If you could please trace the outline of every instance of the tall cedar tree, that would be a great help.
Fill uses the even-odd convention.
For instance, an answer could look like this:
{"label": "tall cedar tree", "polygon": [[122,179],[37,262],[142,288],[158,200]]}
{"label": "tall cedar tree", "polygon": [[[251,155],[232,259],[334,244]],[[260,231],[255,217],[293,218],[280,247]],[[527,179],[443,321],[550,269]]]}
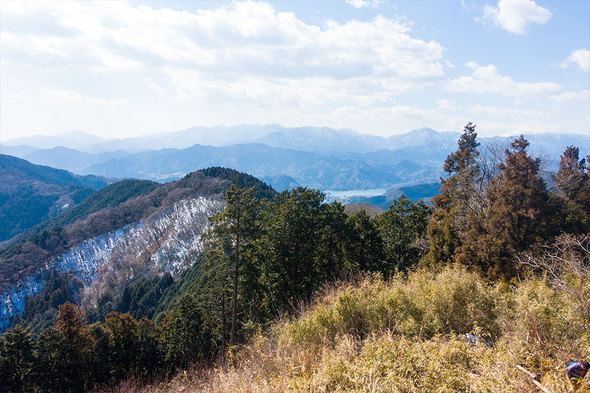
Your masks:
{"label": "tall cedar tree", "polygon": [[225,210],[211,217],[210,220],[213,225],[206,237],[214,247],[210,253],[220,256],[230,254],[233,262],[231,326],[229,346],[233,346],[236,342],[238,311],[238,290],[240,270],[245,255],[249,250],[249,246],[256,235],[257,227],[256,217],[259,209],[259,202],[254,197],[254,188],[241,189],[232,184],[226,193],[225,200],[227,204]]}
{"label": "tall cedar tree", "polygon": [[590,181],[586,164],[588,164],[585,159],[579,160],[579,148],[570,145],[565,151],[561,157],[558,171],[554,174],[552,178],[563,199],[566,208],[565,221],[563,225],[564,232],[581,234],[590,232]]}
{"label": "tall cedar tree", "polygon": [[17,326],[5,332],[3,336],[0,336],[0,374],[1,388],[8,392],[28,392],[33,390],[33,386],[36,360],[35,355],[35,344],[33,335],[21,326]]}
{"label": "tall cedar tree", "polygon": [[69,301],[59,306],[59,312],[54,328],[62,334],[64,347],[62,363],[64,372],[64,378],[65,386],[61,387],[62,391],[79,391],[83,390],[85,381],[89,381],[90,369],[90,361],[92,345],[92,340],[89,329],[86,323],[84,313],[80,306],[75,305]]}
{"label": "tall cedar tree", "polygon": [[105,318],[104,326],[105,326],[109,336],[110,361],[110,372],[116,381],[124,378],[130,372],[134,370],[136,364],[138,339],[137,326],[137,321],[129,314],[120,314],[115,311],[111,311]]}
{"label": "tall cedar tree", "polygon": [[533,244],[548,239],[557,228],[551,225],[553,205],[544,182],[539,176],[540,159],[532,159],[526,152],[529,143],[521,134],[505,152],[505,162],[500,164],[501,174],[493,179],[487,191],[489,206],[484,213],[481,226],[470,229],[467,233],[467,239],[458,251],[457,259],[462,263],[476,263],[481,270],[490,276],[508,279],[514,276],[517,272],[515,259],[517,254],[527,249]]}
{"label": "tall cedar tree", "polygon": [[261,221],[262,228],[260,264],[262,268],[261,278],[266,289],[267,303],[268,309],[277,312],[293,309],[299,301],[307,299],[320,283],[324,281],[326,273],[322,266],[316,266],[318,249],[321,245],[322,217],[324,194],[319,191],[299,187],[295,189],[284,191],[275,197],[274,201],[266,205]]}
{"label": "tall cedar tree", "polygon": [[440,194],[433,199],[432,204],[433,209],[432,216],[427,228],[428,237],[430,241],[430,247],[428,253],[424,259],[424,263],[434,265],[453,262],[456,249],[461,246],[461,234],[468,229],[475,216],[479,215],[484,206],[481,174],[477,159],[479,155],[477,137],[475,130],[475,125],[470,122],[464,127],[464,131],[458,142],[458,150],[447,157],[444,166],[444,171],[449,175],[447,179],[441,179]]}

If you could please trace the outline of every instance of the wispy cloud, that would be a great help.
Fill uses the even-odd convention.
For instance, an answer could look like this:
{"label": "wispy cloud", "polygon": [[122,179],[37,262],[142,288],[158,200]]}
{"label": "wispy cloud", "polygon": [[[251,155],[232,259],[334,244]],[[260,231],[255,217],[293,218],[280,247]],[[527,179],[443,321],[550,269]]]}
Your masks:
{"label": "wispy cloud", "polygon": [[372,7],[376,7],[383,3],[386,0],[345,0],[346,3],[356,8],[362,8],[371,6]]}
{"label": "wispy cloud", "polygon": [[[413,85],[418,89],[422,81],[444,76],[443,47],[437,41],[426,41],[412,37],[409,26],[400,21],[379,17],[367,22],[355,21],[339,23],[328,20],[324,27],[305,23],[289,12],[278,12],[268,3],[244,1],[223,8],[193,12],[158,9],[117,2],[93,3],[48,2],[23,3],[20,8],[15,5],[5,12],[14,14],[25,13],[40,18],[47,16],[53,24],[72,33],[61,36],[38,34],[34,31],[7,31],[2,35],[3,57],[6,62],[80,67],[97,72],[111,72],[119,70],[157,70],[168,77],[171,83],[185,94],[191,83],[183,87],[175,86],[180,77],[194,82],[192,94],[201,96],[218,84],[219,90],[237,94],[244,85],[244,98],[257,98],[256,94],[251,94],[250,86],[274,84],[268,90],[299,85],[288,81],[303,81],[323,79],[326,86],[331,85],[327,81],[353,81],[360,78],[378,78],[380,89],[388,89],[391,94],[399,93],[399,87]],[[235,85],[229,91],[224,85]]]}
{"label": "wispy cloud", "polygon": [[551,18],[552,14],[550,11],[538,5],[533,0],[499,0],[496,7],[488,5],[484,6],[483,20],[488,21],[501,28],[513,34],[525,34],[529,26],[533,23],[540,24],[544,24]]}
{"label": "wispy cloud", "polygon": [[572,66],[576,67],[581,70],[586,72],[590,71],[590,50],[586,49],[581,49],[577,50],[574,50],[560,65],[561,68],[567,68]]}
{"label": "wispy cloud", "polygon": [[445,83],[445,90],[453,92],[470,93],[492,93],[517,98],[536,97],[558,93],[562,90],[561,86],[554,82],[515,82],[511,77],[500,74],[496,66],[491,65],[482,66],[474,62],[469,62],[465,65],[472,69],[472,74],[468,76],[462,76],[451,80]]}

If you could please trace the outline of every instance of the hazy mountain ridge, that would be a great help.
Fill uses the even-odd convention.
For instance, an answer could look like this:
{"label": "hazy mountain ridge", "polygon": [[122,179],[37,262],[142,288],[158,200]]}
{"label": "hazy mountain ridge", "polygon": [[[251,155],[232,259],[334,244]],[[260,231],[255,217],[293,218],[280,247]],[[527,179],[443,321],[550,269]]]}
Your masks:
{"label": "hazy mountain ridge", "polygon": [[171,149],[138,153],[125,158],[112,160],[86,168],[85,173],[108,174],[114,177],[124,178],[131,177],[163,181],[175,179],[195,168],[214,166],[228,167],[249,173],[257,177],[270,179],[274,176],[281,175],[290,177],[297,183],[311,188],[340,190],[385,187],[398,183],[404,183],[418,178],[435,179],[441,174],[439,170],[412,162],[404,161],[392,163],[367,163],[359,159],[340,158],[330,155],[271,147],[261,144],[244,144],[224,147],[216,147],[196,145],[190,148],[181,150]]}
{"label": "hazy mountain ridge", "polygon": [[18,158],[2,154],[0,154],[0,176],[2,180],[0,184],[0,243],[34,226],[44,220],[56,216],[63,211],[71,208],[96,191],[104,187],[110,182],[106,179],[92,175],[88,176],[75,175],[64,170],[35,165]]}
{"label": "hazy mountain ridge", "polygon": [[[436,182],[443,173],[441,169],[445,159],[454,149],[460,134],[456,132],[438,132],[429,128],[421,128],[405,134],[383,137],[364,134],[348,129],[337,130],[326,127],[283,127],[276,124],[223,127],[195,127],[179,131],[102,142],[85,146],[82,150],[57,148],[31,151],[24,146],[15,146],[16,141],[4,141],[5,149],[21,154],[35,163],[57,165],[80,174],[98,174],[120,178],[130,177],[162,181],[175,180],[194,170],[213,165],[230,167],[266,179],[274,187],[280,190],[299,185],[328,190],[344,190],[399,187],[405,185]],[[562,152],[570,145],[579,146],[582,157],[590,152],[590,137],[578,134],[529,134],[531,154],[541,156],[553,170]],[[514,137],[480,137],[481,146],[489,144],[502,151]],[[64,140],[62,135],[56,139],[56,143]],[[79,136],[76,143],[85,138]]]}

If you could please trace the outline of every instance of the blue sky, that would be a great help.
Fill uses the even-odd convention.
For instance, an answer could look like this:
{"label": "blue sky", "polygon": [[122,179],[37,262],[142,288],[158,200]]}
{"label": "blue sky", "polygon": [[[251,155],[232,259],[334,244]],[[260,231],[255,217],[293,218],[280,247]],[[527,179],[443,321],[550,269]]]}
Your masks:
{"label": "blue sky", "polygon": [[5,0],[0,3],[0,138],[4,140],[37,134],[55,134],[76,129],[108,137],[121,137],[182,129],[193,126],[278,123],[288,127],[306,125],[351,128],[361,132],[387,136],[429,126],[440,131],[460,131],[469,120],[477,124],[481,136],[545,132],[590,133],[590,1],[501,0],[411,0],[243,1],[76,1],[30,2]]}

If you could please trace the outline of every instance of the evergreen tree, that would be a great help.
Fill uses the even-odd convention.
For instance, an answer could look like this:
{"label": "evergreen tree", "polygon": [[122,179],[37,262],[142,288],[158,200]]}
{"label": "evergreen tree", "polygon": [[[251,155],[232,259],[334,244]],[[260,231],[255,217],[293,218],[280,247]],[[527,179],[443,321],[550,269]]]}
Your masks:
{"label": "evergreen tree", "polygon": [[365,210],[360,210],[353,215],[348,217],[347,219],[350,230],[349,242],[347,244],[347,252],[348,258],[351,263],[356,263],[357,268],[363,271],[385,271],[385,261],[383,241],[379,230],[375,221],[367,214]]}
{"label": "evergreen tree", "polygon": [[111,364],[112,360],[111,355],[111,347],[108,330],[104,324],[97,323],[90,326],[90,332],[93,344],[92,348],[91,367],[91,380],[93,384],[102,385],[107,385],[111,384],[115,381],[111,372],[112,368]]}
{"label": "evergreen tree", "polygon": [[39,336],[38,341],[38,359],[36,363],[37,373],[36,384],[44,391],[72,391],[71,374],[69,358],[67,351],[68,346],[62,333],[52,327],[44,330]]}
{"label": "evergreen tree", "polygon": [[427,231],[430,242],[430,249],[423,262],[431,265],[454,262],[455,253],[462,243],[461,234],[467,231],[474,222],[485,207],[485,201],[483,195],[484,181],[477,161],[479,155],[477,137],[474,124],[468,122],[458,142],[458,150],[447,157],[444,166],[444,170],[448,175],[447,179],[441,179],[440,194],[433,199],[432,203],[433,207],[432,218],[428,225]]}
{"label": "evergreen tree", "polygon": [[390,205],[389,209],[383,213],[378,218],[378,225],[384,245],[385,255],[387,265],[385,273],[388,275],[393,273],[396,269],[405,270],[418,262],[422,252],[418,246],[417,242],[425,236],[430,210],[422,201],[413,204],[409,199],[402,195]]}
{"label": "evergreen tree", "polygon": [[211,337],[209,331],[204,328],[202,315],[200,309],[200,305],[194,297],[188,294],[184,294],[179,300],[178,304],[162,322],[163,338],[162,344],[163,348],[163,354],[167,365],[171,367],[185,367],[199,360],[205,359],[212,354]]}
{"label": "evergreen tree", "polygon": [[242,189],[232,184],[224,197],[227,205],[224,211],[209,218],[213,226],[206,236],[214,247],[210,250],[209,255],[214,257],[228,256],[232,262],[232,295],[230,340],[229,345],[233,346],[236,342],[238,318],[238,299],[240,270],[243,263],[244,255],[249,253],[251,244],[256,235],[257,229],[256,217],[259,209],[259,203],[254,197],[254,188]]}
{"label": "evergreen tree", "polygon": [[263,233],[259,246],[261,251],[260,260],[262,271],[262,278],[267,294],[267,307],[275,313],[284,310],[291,310],[300,301],[308,298],[315,289],[323,282],[326,272],[315,265],[322,225],[322,204],[325,197],[320,191],[299,187],[279,194],[272,203],[266,205],[262,220]]}
{"label": "evergreen tree", "polygon": [[533,244],[544,240],[555,234],[558,229],[551,225],[553,206],[543,180],[538,175],[540,160],[531,158],[525,150],[529,145],[525,137],[521,136],[512,142],[511,147],[506,150],[505,162],[500,165],[501,174],[494,179],[487,190],[489,205],[483,216],[481,227],[469,229],[466,234],[467,240],[459,250],[458,261],[465,263],[475,263],[492,277],[511,278],[516,272],[515,256]]}
{"label": "evergreen tree", "polygon": [[34,367],[36,362],[35,349],[35,343],[32,334],[21,326],[18,325],[13,328],[6,331],[0,341],[0,379],[2,382],[1,388],[8,392],[25,392],[32,391],[33,382],[35,379]]}
{"label": "evergreen tree", "polygon": [[323,204],[321,211],[321,222],[317,240],[317,254],[315,263],[319,269],[326,273],[323,279],[330,281],[338,278],[345,272],[351,270],[352,264],[346,260],[346,246],[350,241],[351,230],[350,224],[344,211],[344,206],[338,202],[334,202],[330,204]]}
{"label": "evergreen tree", "polygon": [[156,372],[162,368],[162,357],[159,337],[160,335],[157,326],[150,320],[146,318],[142,318],[138,323],[137,328],[137,354],[135,375],[140,378],[144,379],[149,379],[153,377]]}
{"label": "evergreen tree", "polygon": [[59,306],[59,311],[57,320],[54,326],[56,330],[60,332],[63,339],[64,346],[63,351],[64,358],[62,359],[64,370],[64,376],[65,384],[61,387],[65,391],[79,391],[84,389],[84,385],[90,373],[89,366],[89,361],[92,345],[91,337],[85,319],[84,313],[80,307],[69,302]]}
{"label": "evergreen tree", "polygon": [[104,326],[108,332],[109,336],[109,354],[110,374],[114,381],[118,381],[125,377],[134,370],[136,366],[137,352],[138,332],[137,321],[129,314],[122,314],[112,311],[105,318]]}
{"label": "evergreen tree", "polygon": [[570,233],[581,234],[590,232],[590,181],[587,170],[585,158],[579,159],[579,148],[570,145],[565,151],[561,157],[558,171],[554,174],[552,178],[563,199],[566,211],[563,227],[564,231]]}

